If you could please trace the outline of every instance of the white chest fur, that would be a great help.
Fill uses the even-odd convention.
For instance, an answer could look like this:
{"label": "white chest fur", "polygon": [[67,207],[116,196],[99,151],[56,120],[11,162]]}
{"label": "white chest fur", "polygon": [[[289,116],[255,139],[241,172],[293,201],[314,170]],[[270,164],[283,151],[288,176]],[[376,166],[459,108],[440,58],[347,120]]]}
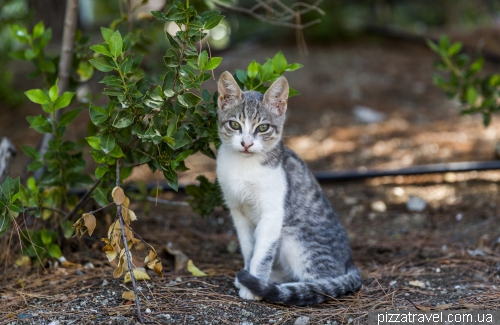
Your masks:
{"label": "white chest fur", "polygon": [[286,191],[286,179],[285,174],[281,166],[274,168],[263,166],[260,162],[260,158],[257,154],[251,157],[245,157],[242,153],[231,150],[222,145],[219,151],[217,161],[217,177],[223,191],[225,201],[228,207],[232,210],[238,210],[255,224],[258,224],[262,215],[271,212],[281,215],[284,208],[284,202]]}

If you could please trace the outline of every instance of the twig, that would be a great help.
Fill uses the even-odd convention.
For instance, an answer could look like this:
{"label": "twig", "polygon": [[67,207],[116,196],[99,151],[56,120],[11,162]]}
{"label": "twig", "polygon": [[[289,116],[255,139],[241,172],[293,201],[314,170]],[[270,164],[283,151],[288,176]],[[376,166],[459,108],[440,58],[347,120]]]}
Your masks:
{"label": "twig", "polygon": [[[126,255],[127,259],[128,267],[131,278],[133,288],[135,297],[135,301],[138,315],[139,322],[144,323],[141,312],[140,305],[139,295],[134,275],[130,251],[129,252],[128,244],[125,233],[125,226],[122,215],[121,209],[121,205],[117,205],[117,216],[120,222],[122,238],[122,240]],[[120,186],[120,164],[121,160],[117,160],[116,165],[116,187]]]}
{"label": "twig", "polygon": [[71,211],[67,213],[63,219],[60,221],[62,222],[68,219],[74,215],[84,204],[87,199],[90,195],[100,183],[100,180],[96,180],[95,182],[89,190],[83,195],[79,201]]}
{"label": "twig", "polygon": [[152,197],[148,196],[147,199],[147,201],[158,203],[166,204],[171,205],[188,206],[190,205],[186,202],[180,201],[174,201]]}
{"label": "twig", "polygon": [[[73,53],[73,48],[78,18],[78,0],[68,0],[66,3],[66,8],[62,43],[61,54],[58,70],[58,85],[59,91],[58,96],[60,96],[68,89]],[[45,133],[40,144],[40,156],[44,157],[49,148],[49,141],[54,138],[54,133]],[[39,180],[46,168],[46,166],[44,166],[34,173],[35,178]],[[58,120],[62,110],[57,110],[55,113],[56,120]]]}
{"label": "twig", "polygon": [[[295,19],[297,13],[300,15],[312,11],[316,11],[321,14],[325,13],[316,6],[324,0],[318,0],[314,5],[302,4],[305,8],[299,11],[295,11],[278,0],[273,0],[273,3],[275,3],[283,9],[287,13],[287,17],[283,12],[278,11],[268,4],[263,2],[260,2],[252,8],[235,7],[226,5],[219,2],[213,2],[216,6],[226,10],[245,14],[251,16],[256,19],[268,24],[292,28],[301,30],[321,22],[321,19],[316,19],[303,24],[301,23],[297,24],[284,21],[285,20]],[[271,12],[273,15],[277,15],[279,19],[271,19],[268,17],[257,13],[256,11],[261,8],[265,8],[267,12]]]}
{"label": "twig", "polygon": [[1,183],[8,173],[11,161],[15,157],[16,153],[15,147],[14,146],[10,140],[6,137],[1,138],[0,143],[0,183]]}

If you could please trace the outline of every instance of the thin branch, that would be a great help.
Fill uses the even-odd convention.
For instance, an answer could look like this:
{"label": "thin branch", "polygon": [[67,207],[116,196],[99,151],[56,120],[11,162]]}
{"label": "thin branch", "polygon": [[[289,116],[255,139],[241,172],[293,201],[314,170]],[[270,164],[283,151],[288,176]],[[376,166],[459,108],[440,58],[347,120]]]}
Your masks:
{"label": "thin branch", "polygon": [[[59,213],[59,214],[64,215],[66,214],[66,212],[60,209],[52,207],[41,206],[40,209],[45,210],[47,210]],[[25,209],[25,211],[33,211],[39,209],[37,208],[27,208],[29,209]]]}
{"label": "thin branch", "polygon": [[[287,22],[287,20],[295,20],[297,14],[301,15],[313,11],[315,11],[322,15],[326,13],[317,6],[324,0],[318,0],[313,4],[309,4],[301,2],[293,4],[293,7],[301,6],[303,9],[296,11],[291,7],[284,4],[279,0],[272,0],[270,4],[262,1],[260,1],[250,9],[241,7],[235,7],[226,5],[219,2],[212,2],[218,7],[230,11],[246,14],[258,20],[268,24],[292,28],[301,30],[321,22],[321,20],[317,19],[304,23],[298,23]],[[267,16],[257,13],[257,10],[261,9],[261,8],[265,10],[273,16],[277,16],[279,18],[272,19]],[[272,7],[272,3],[280,7],[283,11],[280,11]]]}
{"label": "thin branch", "polygon": [[[124,223],[121,209],[121,205],[117,205],[117,214],[120,224],[121,228],[122,240],[126,255],[127,259],[128,267],[132,282],[135,297],[135,301],[138,315],[139,322],[144,323],[141,312],[140,305],[139,294],[136,283],[135,278],[133,271],[133,267],[131,257],[131,255],[125,233],[125,223]],[[120,164],[121,160],[117,160],[116,165],[116,186],[119,187],[120,185]]]}
{"label": "thin branch", "polygon": [[158,203],[166,204],[171,205],[188,206],[190,205],[186,202],[180,201],[174,201],[148,196],[147,199],[147,201]]}
{"label": "thin branch", "polygon": [[72,217],[84,204],[91,194],[97,187],[100,183],[100,180],[96,180],[94,184],[92,186],[82,197],[72,210],[66,214],[64,218],[60,221],[62,222]]}

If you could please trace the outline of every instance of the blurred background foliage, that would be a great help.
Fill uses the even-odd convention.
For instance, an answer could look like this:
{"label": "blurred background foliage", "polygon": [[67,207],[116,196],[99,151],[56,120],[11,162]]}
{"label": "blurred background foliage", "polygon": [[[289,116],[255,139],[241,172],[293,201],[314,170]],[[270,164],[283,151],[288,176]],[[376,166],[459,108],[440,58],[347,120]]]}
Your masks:
{"label": "blurred background foliage", "polygon": [[[215,52],[245,43],[250,44],[254,42],[280,44],[292,43],[304,38],[308,44],[324,44],[332,42],[357,40],[367,34],[379,34],[388,28],[428,37],[434,31],[447,32],[451,29],[468,29],[500,23],[500,2],[493,0],[438,0],[434,1],[418,0],[304,0],[303,2],[312,5],[319,3],[318,7],[325,14],[321,15],[316,11],[311,11],[301,17],[302,23],[320,18],[322,23],[315,24],[299,32],[295,29],[259,21],[250,15],[246,15],[236,10],[222,10],[226,17],[220,26],[211,32],[210,44]],[[65,0],[0,0],[0,102],[2,106],[16,107],[23,102],[22,89],[15,90],[14,75],[24,79],[25,73],[18,73],[23,66],[18,63],[14,64],[8,54],[19,46],[10,34],[8,24],[15,23],[31,29],[38,20],[43,20],[47,27],[52,28],[54,52],[57,53],[60,39],[62,34]],[[79,28],[92,37],[99,37],[99,27],[109,24],[111,20],[116,19],[112,24],[120,25],[120,29],[126,29],[127,25],[125,11],[126,1],[80,0],[80,11]],[[160,54],[168,48],[164,38],[157,26],[164,23],[151,18],[150,11],[163,9],[166,0],[152,0],[148,1],[134,0],[131,4],[139,7],[133,21],[133,26],[137,33],[137,37],[143,37],[142,49],[134,49]],[[218,3],[227,7],[251,8],[261,1],[251,0],[191,0],[191,4],[197,7],[200,11],[217,7]],[[291,8],[299,0],[280,0]],[[147,67],[155,69],[155,61],[146,62]],[[271,20],[275,19],[261,9],[260,13],[266,15]],[[163,29],[174,28],[167,23]]]}

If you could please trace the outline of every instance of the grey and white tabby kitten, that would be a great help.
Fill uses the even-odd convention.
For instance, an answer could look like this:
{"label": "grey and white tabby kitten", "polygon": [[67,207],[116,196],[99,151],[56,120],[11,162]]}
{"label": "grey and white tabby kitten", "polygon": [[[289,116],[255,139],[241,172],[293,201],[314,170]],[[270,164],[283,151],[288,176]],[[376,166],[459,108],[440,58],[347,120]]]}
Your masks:
{"label": "grey and white tabby kitten", "polygon": [[289,90],[288,81],[282,76],[274,82],[264,95],[254,91],[242,91],[230,73],[226,71],[222,74],[218,83],[219,98],[218,103],[219,135],[222,142],[217,157],[217,176],[236,228],[244,260],[244,270],[238,272],[235,282],[241,298],[298,305],[314,304],[357,290],[361,287],[361,277],[352,259],[347,234],[326,196],[304,162],[292,151],[283,145],[282,135]]}

